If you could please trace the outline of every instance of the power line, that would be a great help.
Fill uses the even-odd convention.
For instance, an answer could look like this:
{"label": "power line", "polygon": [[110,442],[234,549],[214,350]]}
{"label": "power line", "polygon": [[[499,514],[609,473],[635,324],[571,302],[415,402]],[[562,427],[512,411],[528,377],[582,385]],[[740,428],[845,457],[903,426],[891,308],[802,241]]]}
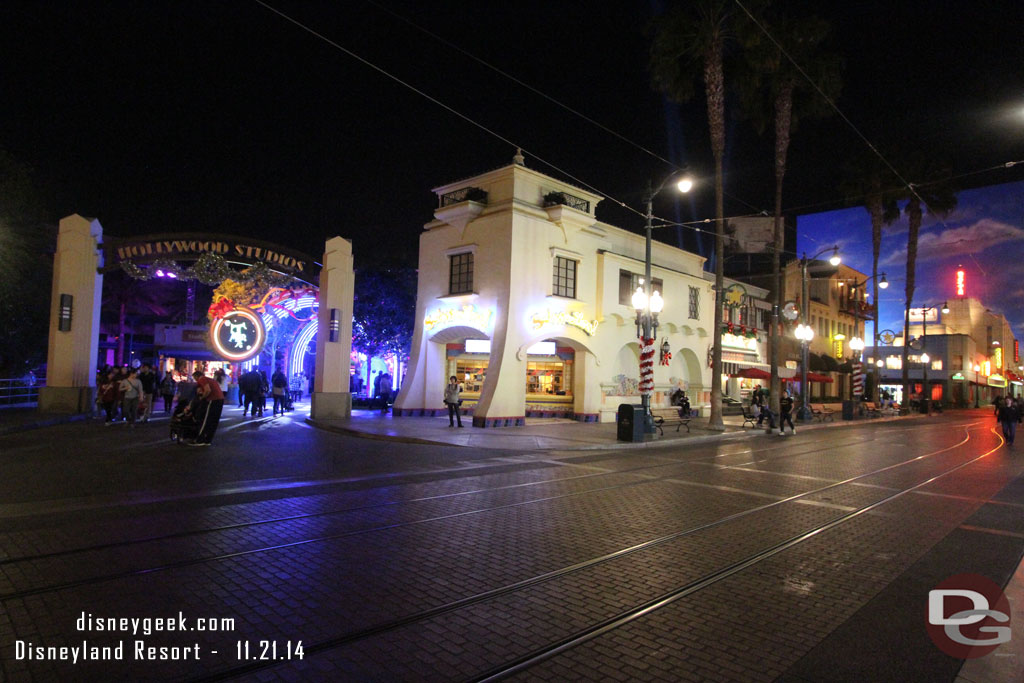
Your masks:
{"label": "power line", "polygon": [[620,206],[642,217],[647,215],[606,193],[601,191],[588,183],[524,147],[514,142],[483,124],[462,113],[433,96],[403,80],[305,24],[279,10],[262,0],[253,1],[287,21],[393,81],[412,91],[459,118],[514,148],[526,151],[533,157],[550,168],[555,170],[582,186],[614,202]]}

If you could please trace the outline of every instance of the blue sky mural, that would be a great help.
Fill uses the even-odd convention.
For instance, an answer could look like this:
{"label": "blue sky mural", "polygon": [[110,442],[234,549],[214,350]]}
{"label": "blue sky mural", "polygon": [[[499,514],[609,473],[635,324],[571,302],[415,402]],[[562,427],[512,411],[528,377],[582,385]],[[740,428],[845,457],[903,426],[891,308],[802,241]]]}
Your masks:
{"label": "blue sky mural", "polygon": [[[1024,181],[961,191],[958,195],[958,208],[944,218],[925,214],[919,239],[914,306],[938,305],[954,296],[956,271],[962,266],[966,276],[966,295],[978,299],[987,307],[1007,317],[1017,338],[1024,338]],[[845,263],[871,276],[871,228],[869,216],[863,206],[798,217],[798,252],[811,254],[828,245],[838,244]],[[907,221],[902,214],[899,220],[884,229],[878,270],[886,274],[891,286],[880,293],[880,329],[902,330],[905,304]],[[873,333],[869,322],[867,334]]]}

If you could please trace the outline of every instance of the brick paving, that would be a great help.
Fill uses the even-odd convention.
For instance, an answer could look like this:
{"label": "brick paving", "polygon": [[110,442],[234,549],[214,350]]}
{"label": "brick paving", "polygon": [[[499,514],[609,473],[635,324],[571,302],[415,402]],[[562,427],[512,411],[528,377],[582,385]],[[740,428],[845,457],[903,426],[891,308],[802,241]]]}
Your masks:
{"label": "brick paving", "polygon": [[[236,431],[237,443],[199,458],[148,434],[132,444],[133,461],[79,424],[53,430],[80,443],[77,455],[94,459],[98,475],[77,462],[82,478],[106,476],[122,464],[118,488],[108,481],[101,498],[73,490],[53,498],[54,482],[41,486],[35,498],[23,491],[12,516],[0,519],[0,677],[13,681],[191,680],[236,668],[236,641],[304,642],[307,658],[249,669],[240,680],[465,680],[523,657],[923,481],[998,446],[998,439],[974,416],[949,414],[939,422],[881,422],[774,437],[695,442],[620,452],[454,452],[425,445],[369,443],[285,423]],[[1004,450],[832,528],[524,671],[521,680],[773,680],[808,662],[830,638],[962,524],[1015,530],[1024,495],[1021,464]],[[129,662],[77,663],[16,660],[14,640],[43,645],[132,643],[134,635],[78,632],[74,622],[83,611],[104,617],[230,617],[236,621],[230,632],[159,633],[138,637],[157,647],[199,643],[205,656],[199,661]],[[23,433],[0,442],[0,457],[25,462],[34,449]],[[786,499],[864,474],[864,478],[790,501]],[[871,472],[917,456],[927,456],[886,472]],[[44,476],[19,466],[18,473],[34,483]],[[43,458],[51,464],[68,455],[50,451]],[[288,467],[300,468],[296,477],[282,478]],[[1009,537],[1006,553],[1024,542]]]}

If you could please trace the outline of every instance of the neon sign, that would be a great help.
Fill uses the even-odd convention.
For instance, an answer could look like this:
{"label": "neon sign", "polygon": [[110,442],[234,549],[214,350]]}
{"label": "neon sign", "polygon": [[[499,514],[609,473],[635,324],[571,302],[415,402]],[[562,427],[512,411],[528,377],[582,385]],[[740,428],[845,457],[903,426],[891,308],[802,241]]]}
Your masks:
{"label": "neon sign", "polygon": [[988,383],[990,386],[1005,387],[1006,385],[1006,378],[998,374],[994,374],[988,377]]}
{"label": "neon sign", "polygon": [[259,315],[247,308],[239,307],[225,313],[213,321],[210,328],[210,340],[213,347],[222,358],[235,362],[245,361],[259,353],[263,346],[266,336],[264,325]]}
{"label": "neon sign", "polygon": [[573,326],[580,329],[590,336],[596,333],[599,321],[595,320],[589,321],[584,318],[581,312],[550,311],[550,310],[535,314],[531,320],[534,329],[539,329],[548,325],[560,325]]}
{"label": "neon sign", "polygon": [[956,272],[956,296],[965,296],[965,271],[962,269],[958,269]]}
{"label": "neon sign", "polygon": [[1003,368],[1003,351],[1001,347],[997,347],[994,352],[994,366],[998,369]]}
{"label": "neon sign", "polygon": [[428,314],[424,321],[425,330],[431,331],[435,329],[441,329],[457,325],[466,325],[484,331],[489,330],[493,320],[493,309],[481,310],[473,305],[466,305],[459,309],[438,309]]}
{"label": "neon sign", "polygon": [[1014,363],[1018,363],[1020,361],[1019,348],[1019,341],[1014,339]]}

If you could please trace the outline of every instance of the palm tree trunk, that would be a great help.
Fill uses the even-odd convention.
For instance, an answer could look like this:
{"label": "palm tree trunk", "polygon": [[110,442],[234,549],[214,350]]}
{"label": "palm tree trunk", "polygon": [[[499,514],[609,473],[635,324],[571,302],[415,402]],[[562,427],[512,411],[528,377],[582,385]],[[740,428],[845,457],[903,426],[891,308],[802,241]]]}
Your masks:
{"label": "palm tree trunk", "polygon": [[716,216],[714,318],[712,363],[711,406],[708,428],[715,430],[724,430],[722,410],[722,387],[721,383],[722,365],[722,326],[723,322],[722,297],[724,286],[724,198],[723,175],[724,139],[724,80],[722,58],[722,43],[720,38],[712,41],[705,55],[704,73],[712,151],[715,167]]}
{"label": "palm tree trunk", "polygon": [[770,407],[775,414],[780,415],[781,383],[779,376],[780,349],[782,337],[779,327],[779,312],[783,305],[784,294],[781,273],[781,254],[784,247],[784,224],[782,212],[782,193],[792,121],[792,100],[793,86],[791,82],[781,87],[775,99],[775,194],[773,268],[773,280],[775,292],[775,303],[773,307],[772,324],[770,395]]}
{"label": "palm tree trunk", "polygon": [[[916,197],[911,197],[905,210],[909,224],[907,253],[904,343],[902,357],[902,376],[904,396],[904,401],[909,403],[909,375],[908,350],[910,319],[910,314],[915,288],[915,273],[919,231],[922,220],[922,212],[920,202]],[[927,387],[923,387],[923,391],[927,391]]]}
{"label": "palm tree trunk", "polygon": [[[874,327],[873,348],[875,349],[873,361],[878,359],[880,305],[879,296],[878,273],[878,262],[880,254],[881,238],[881,232],[883,220],[883,209],[881,195],[871,192],[866,199],[866,207],[870,216],[872,227],[872,243],[873,255],[872,270],[874,313]],[[881,395],[879,377],[879,369],[876,362],[872,362],[873,383],[872,398],[876,405],[880,405]]]}

